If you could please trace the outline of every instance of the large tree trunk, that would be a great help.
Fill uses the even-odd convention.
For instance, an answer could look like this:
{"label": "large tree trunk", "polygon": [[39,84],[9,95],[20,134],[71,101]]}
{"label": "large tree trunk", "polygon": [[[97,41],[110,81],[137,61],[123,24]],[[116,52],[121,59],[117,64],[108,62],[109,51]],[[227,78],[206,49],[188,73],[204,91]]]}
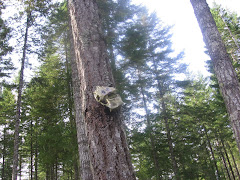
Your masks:
{"label": "large tree trunk", "polygon": [[[71,56],[72,79],[73,89],[73,94],[75,109],[75,118],[77,131],[77,135],[78,149],[80,165],[81,166],[80,171],[80,175],[82,179],[87,180],[93,180],[93,174],[90,159],[88,141],[87,139],[85,125],[81,109],[81,99],[79,91],[80,92],[81,91],[80,86],[81,86],[78,71],[77,64],[75,58],[75,54],[73,45],[71,42],[70,46]],[[73,38],[70,34],[71,40],[73,43]]]}
{"label": "large tree trunk", "polygon": [[[98,103],[94,98],[93,93],[97,86],[114,86],[114,83],[107,55],[106,46],[101,30],[101,24],[99,18],[97,6],[96,2],[93,0],[69,0],[69,9],[74,42],[75,55],[77,71],[81,85],[78,94],[80,95],[81,115],[84,121],[86,128],[86,133],[88,138],[88,142],[90,150],[90,158],[93,170],[93,180],[100,180],[110,179],[119,180],[130,180],[135,179],[135,175],[133,169],[127,144],[124,130],[120,115],[121,115],[120,110],[115,110],[111,112],[105,107]],[[77,129],[84,128],[85,127],[78,127],[82,124],[77,124]]]}
{"label": "large tree trunk", "polygon": [[236,72],[235,72],[230,58],[227,53],[226,49],[219,33],[215,22],[213,18],[207,3],[206,4],[206,0],[190,0],[192,4],[195,14],[202,32],[204,40],[208,49],[211,58],[213,62],[214,70],[218,80],[221,92],[223,96],[226,106],[232,125],[239,151],[240,153],[240,88],[239,83]]}
{"label": "large tree trunk", "polygon": [[19,83],[18,90],[17,109],[16,113],[15,126],[14,145],[13,163],[12,174],[12,180],[17,180],[17,176],[18,158],[19,140],[19,130],[20,126],[21,106],[21,102],[23,85],[24,79],[23,81],[24,73],[24,69],[26,56],[27,48],[28,34],[28,30],[30,26],[31,13],[28,13],[27,16],[27,20],[25,32],[24,41],[23,54],[22,58],[22,62],[21,66]]}

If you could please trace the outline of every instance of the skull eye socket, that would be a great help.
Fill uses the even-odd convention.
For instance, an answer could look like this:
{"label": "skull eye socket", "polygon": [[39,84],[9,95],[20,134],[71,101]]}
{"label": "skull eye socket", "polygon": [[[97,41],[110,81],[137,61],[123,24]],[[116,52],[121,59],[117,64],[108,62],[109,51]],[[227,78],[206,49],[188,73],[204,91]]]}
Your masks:
{"label": "skull eye socket", "polygon": [[99,94],[98,96],[97,94],[96,98],[99,102],[100,99]]}

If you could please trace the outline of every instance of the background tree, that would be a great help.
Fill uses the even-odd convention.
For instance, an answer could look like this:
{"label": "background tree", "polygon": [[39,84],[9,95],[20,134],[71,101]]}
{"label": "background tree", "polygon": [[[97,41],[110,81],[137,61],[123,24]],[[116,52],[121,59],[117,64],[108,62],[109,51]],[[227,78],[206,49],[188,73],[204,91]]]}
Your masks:
{"label": "background tree", "polygon": [[192,5],[200,27],[202,31],[203,36],[211,58],[213,62],[213,67],[217,77],[224,100],[231,122],[239,150],[240,152],[240,112],[238,108],[240,105],[240,95],[239,82],[235,71],[232,64],[231,60],[228,55],[226,49],[219,33],[215,22],[212,16],[209,8],[205,0],[198,1],[194,0],[191,0]]}
{"label": "background tree", "polygon": [[35,12],[36,13],[46,13],[47,2],[39,0],[40,1],[34,1],[28,0],[30,1],[24,1],[23,3],[25,4],[26,22],[25,28],[23,45],[22,52],[21,64],[19,80],[18,87],[17,107],[16,110],[16,117],[14,135],[14,149],[13,162],[12,179],[15,180],[17,179],[18,156],[19,144],[19,138],[21,111],[22,97],[22,93],[24,81],[24,71],[26,58],[27,52],[29,46],[28,44],[29,32],[29,28],[33,25],[35,18],[40,14],[34,14],[34,10]]}
{"label": "background tree", "polygon": [[11,167],[12,163],[13,149],[13,144],[11,130],[13,129],[14,121],[13,122],[14,118],[15,105],[16,107],[14,96],[10,89],[5,88],[3,91],[0,101],[0,126],[1,130],[0,139],[0,153],[1,163],[0,167],[1,169],[0,173],[3,180],[8,179],[11,177],[12,168]]}
{"label": "background tree", "polygon": [[[66,2],[57,6],[52,12],[48,22],[42,31],[44,46],[40,57],[42,61],[42,64],[27,88],[25,97],[26,110],[25,114],[30,114],[25,118],[27,119],[24,125],[27,136],[25,138],[25,147],[32,155],[31,162],[29,162],[32,174],[34,173],[35,179],[44,177],[47,178],[64,178],[79,179],[78,174],[77,149],[75,121],[73,111],[70,63],[69,57],[70,51],[68,33],[68,19]],[[48,104],[47,111],[45,108],[47,103]]]}
{"label": "background tree", "polygon": [[[130,83],[130,87],[133,93],[129,97],[132,112],[137,111],[136,109],[143,112],[131,117],[133,132],[133,139],[137,141],[132,143],[134,144],[133,153],[138,167],[138,161],[145,163],[147,161],[140,161],[143,154],[146,153],[148,158],[153,165],[143,165],[145,166],[153,166],[148,178],[154,177],[160,179],[166,174],[173,170],[177,179],[177,167],[173,147],[173,141],[172,141],[170,125],[172,120],[170,110],[167,104],[170,102],[172,92],[170,88],[174,89],[176,83],[173,77],[179,73],[183,73],[185,68],[184,64],[179,63],[183,54],[179,54],[176,58],[169,57],[172,52],[170,38],[171,36],[169,32],[170,28],[163,26],[159,19],[153,14],[149,15],[145,8],[138,11],[137,18],[126,24],[126,30],[120,44],[119,44],[123,58],[121,64],[122,70]],[[164,154],[164,157],[168,156],[167,153],[161,153],[165,150],[169,152],[171,161],[168,163],[172,164],[172,169],[165,164],[161,166],[161,162],[158,160],[164,158],[159,154]],[[148,175],[143,175],[143,173],[137,173],[139,178],[146,179]],[[141,140],[135,136],[140,136],[143,138],[143,142],[138,142]],[[162,135],[161,132],[166,130],[167,134]],[[164,147],[157,144],[166,143]],[[143,148],[146,142],[146,149]],[[134,120],[134,116],[139,122]],[[164,168],[168,172],[164,172]]]}
{"label": "background tree", "polygon": [[239,33],[240,29],[239,18],[236,13],[231,12],[224,9],[222,7],[215,4],[214,8],[212,9],[211,10],[213,16],[217,26],[222,38],[225,45],[227,49],[227,51],[232,60],[233,65],[239,77],[239,55],[240,51],[239,38]]}

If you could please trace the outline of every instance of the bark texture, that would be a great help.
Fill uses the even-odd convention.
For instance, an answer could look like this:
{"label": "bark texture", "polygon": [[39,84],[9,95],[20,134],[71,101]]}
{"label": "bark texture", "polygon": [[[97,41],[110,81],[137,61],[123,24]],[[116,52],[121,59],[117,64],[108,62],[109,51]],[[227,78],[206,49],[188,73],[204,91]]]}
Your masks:
{"label": "bark texture", "polygon": [[80,164],[81,167],[80,172],[81,178],[85,180],[93,180],[93,176],[90,159],[89,152],[88,140],[86,134],[84,119],[82,113],[81,109],[81,105],[80,88],[80,78],[79,80],[77,65],[74,56],[73,56],[71,60],[72,60],[71,64],[72,68],[72,76],[73,88],[73,92],[75,108],[75,118],[77,130],[77,136],[78,148]]}
{"label": "bark texture", "polygon": [[109,61],[107,55],[106,45],[102,35],[100,18],[99,17],[96,1],[92,0],[69,0],[69,9],[74,43],[75,57],[76,62],[75,63],[77,70],[80,88],[78,93],[80,98],[81,106],[79,107],[81,112],[80,115],[84,121],[84,125],[80,124],[77,124],[77,129],[85,127],[90,151],[90,158],[93,170],[93,179],[96,180],[114,180],[131,180],[135,179],[134,173],[127,144],[124,130],[120,115],[121,115],[120,110],[115,110],[111,112],[105,107],[98,103],[94,98],[93,93],[97,86],[114,86],[114,82],[110,67]]}
{"label": "bark texture", "polygon": [[[72,43],[70,43],[71,61],[72,76],[73,96],[75,108],[75,117],[77,132],[77,137],[79,158],[80,166],[81,166],[80,173],[81,178],[85,180],[93,180],[93,173],[91,165],[89,151],[88,140],[86,134],[85,124],[82,113],[81,108],[81,99],[79,91],[80,92],[81,91],[80,86],[80,80],[79,78],[77,65],[75,57],[74,47]],[[70,27],[70,31],[69,35],[71,39],[71,42],[73,42],[73,38],[71,29]],[[71,27],[71,24],[68,25]],[[80,178],[75,178],[78,179]]]}
{"label": "bark texture", "polygon": [[240,88],[238,79],[236,73],[234,69],[230,58],[227,53],[226,49],[220,35],[207,3],[206,4],[206,0],[190,0],[192,4],[198,22],[203,35],[203,38],[207,47],[210,56],[213,62],[214,70],[217,77],[227,110],[231,120],[232,126],[237,143],[239,151],[240,153]]}

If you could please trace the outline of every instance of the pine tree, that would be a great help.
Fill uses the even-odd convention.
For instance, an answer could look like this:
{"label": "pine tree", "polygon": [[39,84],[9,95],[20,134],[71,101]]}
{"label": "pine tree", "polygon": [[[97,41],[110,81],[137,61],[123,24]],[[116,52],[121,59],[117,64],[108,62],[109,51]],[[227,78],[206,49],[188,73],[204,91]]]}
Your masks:
{"label": "pine tree", "polygon": [[38,12],[41,12],[42,14],[46,13],[47,9],[47,2],[43,1],[34,1],[28,0],[30,1],[26,1],[22,2],[26,5],[25,9],[26,17],[26,21],[24,34],[23,43],[22,54],[21,63],[20,74],[17,93],[18,93],[17,99],[16,118],[15,122],[14,139],[14,146],[13,163],[12,176],[12,180],[16,180],[18,171],[17,169],[18,165],[19,145],[20,123],[21,115],[22,95],[23,88],[24,82],[24,74],[25,64],[27,53],[28,48],[29,28],[33,25],[34,21],[38,14]]}
{"label": "pine tree", "polygon": [[[133,98],[129,98],[132,102],[132,111],[138,109],[145,114],[136,116],[142,123],[135,123],[140,125],[136,126],[134,130],[133,140],[138,142],[132,142],[134,145],[133,151],[139,152],[142,146],[150,146],[140,153],[147,155],[153,165],[151,172],[152,173],[148,178],[155,176],[158,179],[160,179],[172,170],[173,170],[177,179],[178,173],[173,147],[173,141],[170,134],[172,134],[170,126],[172,120],[170,110],[167,104],[171,96],[170,88],[174,88],[176,83],[173,78],[174,74],[183,73],[185,68],[185,66],[178,61],[181,59],[182,54],[174,58],[169,56],[172,51],[169,32],[170,28],[163,26],[155,14],[148,15],[146,10],[142,9],[134,20],[130,21],[127,25],[126,31],[119,46],[121,46],[121,52],[123,57],[121,65],[131,85],[130,87],[135,90],[132,94]],[[169,149],[170,158],[172,161],[172,168],[167,166],[166,162],[162,168],[161,163],[159,159],[163,158],[160,155],[164,148],[165,152],[166,147],[159,146],[160,142],[164,144],[165,142]],[[138,178],[146,178],[141,171],[148,171],[140,165]],[[136,137],[137,135],[145,137],[144,141],[150,144],[145,144],[145,142],[139,142],[139,138]],[[159,137],[162,131],[166,131],[168,133]],[[146,129],[142,133],[141,126],[146,126]],[[136,159],[142,159],[136,152]],[[138,147],[137,143],[141,143],[140,147]],[[168,156],[167,153],[163,156]]]}
{"label": "pine tree", "polygon": [[209,8],[205,0],[195,1],[197,0],[191,0],[192,5],[200,27],[202,31],[203,36],[211,58],[213,62],[214,70],[216,74],[224,100],[227,109],[232,125],[235,136],[238,146],[240,153],[240,112],[237,108],[240,107],[240,95],[239,82],[235,71],[232,64],[231,60],[228,55],[226,49],[219,33],[215,22],[212,16]]}

